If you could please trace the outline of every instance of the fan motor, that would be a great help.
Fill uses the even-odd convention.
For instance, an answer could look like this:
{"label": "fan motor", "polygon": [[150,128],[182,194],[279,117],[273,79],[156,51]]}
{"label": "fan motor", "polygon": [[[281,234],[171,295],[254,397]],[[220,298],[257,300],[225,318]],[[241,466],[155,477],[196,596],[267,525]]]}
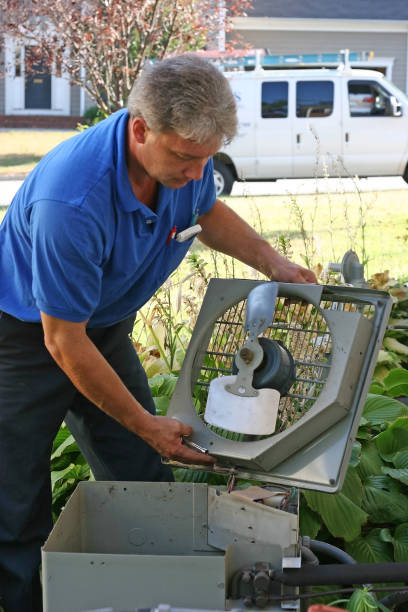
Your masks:
{"label": "fan motor", "polygon": [[[296,372],[294,360],[291,354],[281,341],[264,337],[260,337],[258,340],[263,350],[264,354],[261,364],[255,369],[253,379],[253,387],[256,389],[268,388],[277,390],[282,396],[286,395],[296,378]],[[232,373],[237,374],[238,370],[234,358]]]}

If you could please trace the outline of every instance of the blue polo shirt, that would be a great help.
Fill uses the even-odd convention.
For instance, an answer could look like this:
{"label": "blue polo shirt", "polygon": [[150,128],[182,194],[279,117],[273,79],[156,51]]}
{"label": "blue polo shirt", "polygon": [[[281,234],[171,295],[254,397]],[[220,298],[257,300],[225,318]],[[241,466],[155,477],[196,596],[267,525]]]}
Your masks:
{"label": "blue polo shirt", "polygon": [[0,309],[24,321],[40,322],[40,310],[51,316],[74,322],[89,320],[88,327],[105,327],[124,319],[142,306],[182,261],[192,241],[181,243],[168,237],[173,227],[177,227],[177,233],[189,227],[195,214],[207,213],[215,201],[212,161],[207,162],[201,180],[188,182],[183,188],[174,190],[159,184],[156,213],[135,198],[129,181],[126,163],[126,132],[128,113],[123,109],[97,125],[62,143],[44,157],[26,179],[14,198],[0,227]]}

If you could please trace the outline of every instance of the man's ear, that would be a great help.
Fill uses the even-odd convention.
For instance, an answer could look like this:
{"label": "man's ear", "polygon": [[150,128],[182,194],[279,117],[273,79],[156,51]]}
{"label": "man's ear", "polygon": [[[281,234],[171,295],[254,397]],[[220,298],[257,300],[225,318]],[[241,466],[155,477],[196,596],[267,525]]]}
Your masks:
{"label": "man's ear", "polygon": [[144,144],[146,139],[146,136],[148,129],[147,125],[145,121],[142,117],[136,117],[131,121],[133,121],[132,126],[132,133],[137,143]]}

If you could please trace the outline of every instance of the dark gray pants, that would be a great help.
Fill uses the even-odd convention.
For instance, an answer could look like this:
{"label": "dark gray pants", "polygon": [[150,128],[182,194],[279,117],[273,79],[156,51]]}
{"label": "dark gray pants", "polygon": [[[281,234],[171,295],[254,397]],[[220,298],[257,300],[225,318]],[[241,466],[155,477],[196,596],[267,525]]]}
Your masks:
{"label": "dark gray pants", "polygon": [[[174,478],[170,469],[162,464],[157,453],[141,439],[128,431],[84,398],[52,359],[44,345],[42,324],[24,323],[0,311],[0,605],[8,612],[40,612],[42,608],[39,576],[40,550],[51,528],[50,454],[54,437],[64,419],[78,443],[96,478],[102,480],[170,481]],[[154,414],[154,406],[145,375],[129,337],[133,322],[133,317],[108,328],[87,330],[89,336],[137,399],[148,410]]]}

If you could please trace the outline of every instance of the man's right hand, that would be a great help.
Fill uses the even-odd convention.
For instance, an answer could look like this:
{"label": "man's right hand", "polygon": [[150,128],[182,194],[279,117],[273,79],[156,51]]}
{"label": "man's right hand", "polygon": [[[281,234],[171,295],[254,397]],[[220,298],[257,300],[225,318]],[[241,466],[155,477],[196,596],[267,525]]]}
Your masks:
{"label": "man's right hand", "polygon": [[152,416],[143,427],[143,429],[139,427],[137,433],[164,458],[191,464],[199,464],[212,465],[215,463],[215,459],[209,455],[194,450],[183,443],[183,437],[187,437],[191,435],[193,431],[192,427],[183,423],[177,419],[159,416]]}

